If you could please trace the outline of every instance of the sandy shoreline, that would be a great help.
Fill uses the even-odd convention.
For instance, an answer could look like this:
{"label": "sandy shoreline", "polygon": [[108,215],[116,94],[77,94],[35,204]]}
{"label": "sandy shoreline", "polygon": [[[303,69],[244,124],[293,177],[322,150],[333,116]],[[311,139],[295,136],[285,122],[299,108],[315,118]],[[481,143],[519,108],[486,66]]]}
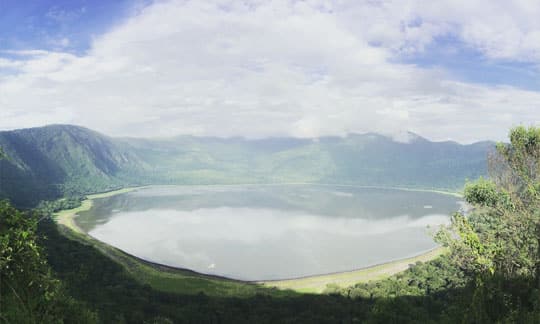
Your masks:
{"label": "sandy shoreline", "polygon": [[144,187],[130,187],[102,193],[88,195],[86,199],[81,202],[81,206],[71,209],[67,210],[63,210],[53,214],[53,218],[56,222],[56,223],[67,227],[77,233],[87,235],[75,222],[74,217],[80,212],[87,211],[91,209],[93,205],[93,200],[96,199],[110,197],[119,194],[130,192]]}

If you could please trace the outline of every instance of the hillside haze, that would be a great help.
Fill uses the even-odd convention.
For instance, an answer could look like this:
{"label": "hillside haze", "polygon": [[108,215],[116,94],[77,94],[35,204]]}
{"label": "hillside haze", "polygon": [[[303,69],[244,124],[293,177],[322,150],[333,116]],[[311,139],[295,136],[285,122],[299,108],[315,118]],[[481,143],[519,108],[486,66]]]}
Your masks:
{"label": "hillside haze", "polygon": [[378,134],[352,134],[345,137],[323,137],[315,139],[281,138],[256,139],[199,137],[183,136],[167,139],[112,138],[83,127],[67,125],[52,125],[43,127],[0,132],[0,144],[9,158],[0,161],[0,196],[11,200],[19,206],[31,207],[41,200],[57,198],[66,195],[78,195],[108,190],[124,186],[151,184],[221,184],[301,182],[361,185],[366,186],[392,186],[436,189],[459,190],[467,179],[475,179],[485,174],[487,153],[493,146],[493,142],[481,142],[469,145],[463,145],[453,142],[432,142],[411,133],[406,144]]}

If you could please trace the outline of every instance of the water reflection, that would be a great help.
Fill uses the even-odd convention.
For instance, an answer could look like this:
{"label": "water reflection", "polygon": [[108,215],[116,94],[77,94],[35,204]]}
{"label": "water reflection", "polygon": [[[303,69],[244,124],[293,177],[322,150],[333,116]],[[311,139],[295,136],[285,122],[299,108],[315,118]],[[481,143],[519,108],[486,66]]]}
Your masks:
{"label": "water reflection", "polygon": [[417,254],[435,246],[430,236],[426,234],[426,226],[446,223],[450,213],[459,208],[457,198],[433,193],[391,190],[306,185],[302,186],[244,186],[154,187],[95,201],[94,209],[77,217],[77,223],[92,236],[135,255],[152,261],[240,279],[251,280],[286,278],[349,270]]}

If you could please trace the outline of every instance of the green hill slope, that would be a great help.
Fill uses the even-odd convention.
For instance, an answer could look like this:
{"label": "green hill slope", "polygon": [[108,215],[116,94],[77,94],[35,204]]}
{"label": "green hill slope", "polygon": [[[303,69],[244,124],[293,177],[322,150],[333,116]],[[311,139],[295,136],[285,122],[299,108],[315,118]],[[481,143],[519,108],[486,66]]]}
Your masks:
{"label": "green hill slope", "polygon": [[44,127],[0,132],[0,145],[10,159],[0,161],[0,197],[7,197],[20,206],[31,206],[44,199],[51,199],[66,195],[91,193],[130,185],[153,184],[223,184],[246,183],[303,182],[332,183],[381,186],[397,186],[456,190],[463,186],[465,179],[474,179],[485,174],[486,156],[493,143],[483,142],[465,146],[454,142],[432,142],[414,135],[408,143],[397,142],[387,137],[375,134],[353,134],[346,137],[325,137],[316,139],[274,138],[254,140],[239,138],[217,138],[184,136],[168,139],[148,139],[112,138],[82,127],[67,125],[52,125]]}
{"label": "green hill slope", "polygon": [[54,125],[45,127],[26,129],[4,132],[0,132],[0,145],[4,150],[9,159],[0,160],[0,195],[12,199],[15,204],[23,206],[30,206],[43,199],[53,199],[65,194],[81,194],[115,188],[130,182],[119,176],[122,170],[144,165],[134,154],[117,144],[114,140],[93,131],[81,127],[64,125]]}

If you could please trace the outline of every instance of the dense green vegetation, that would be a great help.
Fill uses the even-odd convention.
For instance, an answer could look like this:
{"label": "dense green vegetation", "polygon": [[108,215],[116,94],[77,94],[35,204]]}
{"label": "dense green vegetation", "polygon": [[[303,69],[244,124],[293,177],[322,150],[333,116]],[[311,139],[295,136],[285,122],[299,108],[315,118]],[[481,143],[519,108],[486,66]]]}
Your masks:
{"label": "dense green vegetation", "polygon": [[33,207],[41,200],[51,200],[66,196],[80,195],[111,190],[126,186],[150,184],[219,184],[300,182],[409,187],[435,189],[457,190],[462,187],[466,178],[475,179],[486,173],[485,160],[487,152],[494,144],[486,142],[463,146],[453,142],[430,142],[417,136],[408,143],[401,143],[377,134],[351,135],[344,137],[325,137],[317,140],[288,138],[250,140],[239,138],[201,138],[186,136],[161,140],[111,138],[81,127],[65,125],[55,125],[46,127],[0,132],[0,143],[10,159],[0,160],[0,197],[9,198],[16,206]]}
{"label": "dense green vegetation", "polygon": [[51,323],[63,318],[66,322],[77,323],[96,322],[96,314],[87,309],[84,305],[71,298],[66,292],[63,284],[53,276],[43,253],[43,249],[38,243],[38,237],[36,233],[38,215],[34,213],[23,213],[13,208],[5,201],[0,201],[0,321],[7,323]]}
{"label": "dense green vegetation", "polygon": [[490,169],[489,180],[481,180],[467,185],[465,189],[465,198],[477,208],[469,215],[455,213],[450,227],[441,230],[437,235],[437,239],[451,249],[450,259],[470,277],[474,279],[474,295],[472,306],[471,318],[478,322],[485,322],[503,319],[514,322],[540,321],[540,128],[516,127],[510,133],[510,144],[498,143],[496,152],[489,159]]}

